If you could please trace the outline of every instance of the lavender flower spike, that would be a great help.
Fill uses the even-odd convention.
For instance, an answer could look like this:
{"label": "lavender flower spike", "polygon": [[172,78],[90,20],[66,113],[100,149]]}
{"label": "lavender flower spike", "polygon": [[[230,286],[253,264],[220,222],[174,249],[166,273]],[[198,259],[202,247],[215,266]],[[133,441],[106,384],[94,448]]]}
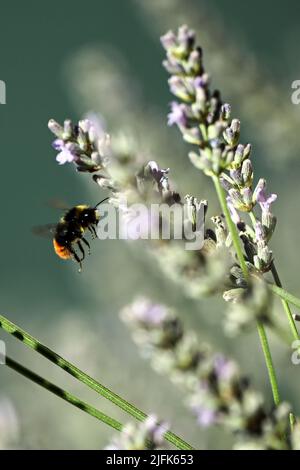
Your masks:
{"label": "lavender flower spike", "polygon": [[103,169],[106,165],[107,156],[110,154],[110,140],[109,135],[104,132],[102,122],[97,115],[90,113],[87,117],[75,125],[69,120],[65,120],[63,127],[52,119],[49,121],[48,126],[51,132],[55,134],[56,138],[52,145],[54,149],[59,152],[56,158],[57,162],[61,165],[73,162],[76,166],[78,171],[92,173]]}

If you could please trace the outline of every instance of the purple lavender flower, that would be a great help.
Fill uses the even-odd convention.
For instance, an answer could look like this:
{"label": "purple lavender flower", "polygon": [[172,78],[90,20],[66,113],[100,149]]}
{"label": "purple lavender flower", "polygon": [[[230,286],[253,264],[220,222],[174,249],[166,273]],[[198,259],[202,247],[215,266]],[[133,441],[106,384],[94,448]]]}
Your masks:
{"label": "purple lavender flower", "polygon": [[238,212],[234,206],[230,196],[227,196],[226,201],[227,199],[227,205],[230,212],[231,218],[235,224],[237,224],[241,222],[241,219]]}
{"label": "purple lavender flower", "polygon": [[189,29],[187,25],[182,25],[178,30],[178,43],[185,49],[187,49],[192,46],[195,40],[195,33],[193,30]]}
{"label": "purple lavender flower", "polygon": [[194,79],[193,83],[196,90],[200,88],[202,89],[206,87],[207,85],[208,80],[208,76],[205,74],[204,75],[198,76]]}
{"label": "purple lavender flower", "polygon": [[160,38],[161,43],[165,50],[168,50],[169,48],[173,48],[177,46],[177,39],[175,34],[170,30],[164,35]]}
{"label": "purple lavender flower", "polygon": [[171,126],[176,123],[178,126],[186,127],[187,123],[187,117],[185,111],[185,105],[183,104],[179,104],[175,101],[171,103],[171,111],[168,115],[168,125]]}
{"label": "purple lavender flower", "polygon": [[164,422],[159,422],[154,415],[150,415],[143,423],[129,423],[125,425],[120,434],[114,437],[112,441],[105,449],[108,450],[144,450],[149,449],[153,450],[158,448],[162,445],[164,440],[163,437],[168,430],[168,425]]}
{"label": "purple lavender flower", "polygon": [[224,380],[228,381],[229,380],[234,376],[237,371],[236,364],[232,361],[220,354],[218,354],[214,359],[214,370],[219,380]]}
{"label": "purple lavender flower", "polygon": [[195,414],[196,412],[197,420],[198,424],[202,427],[208,427],[212,425],[216,422],[217,418],[216,412],[214,410],[207,408],[203,406],[198,406],[194,408]]}
{"label": "purple lavender flower", "polygon": [[256,199],[260,206],[263,212],[268,213],[270,212],[270,207],[273,202],[277,200],[277,195],[273,193],[269,195],[266,194],[266,181],[262,179],[258,183],[256,191]]}
{"label": "purple lavender flower", "polygon": [[231,108],[230,104],[226,103],[224,103],[221,108],[221,115],[222,119],[227,120],[230,118]]}
{"label": "purple lavender flower", "polygon": [[180,77],[174,75],[170,77],[168,81],[171,93],[185,102],[190,102],[191,98],[194,94],[194,89],[193,80],[189,79],[184,80]]}
{"label": "purple lavender flower", "polygon": [[48,124],[49,129],[55,134],[57,138],[52,144],[55,150],[59,152],[56,158],[57,162],[61,165],[68,163],[74,162],[78,171],[91,173],[104,168],[107,162],[107,158],[111,151],[110,140],[109,135],[104,132],[103,121],[100,117],[93,113],[90,113],[75,126],[70,120],[64,120],[64,127],[60,126],[57,122],[51,119]]}
{"label": "purple lavender flower", "polygon": [[151,414],[148,417],[145,421],[144,424],[145,429],[151,440],[158,446],[162,445],[164,438],[163,440],[164,435],[168,430],[169,429],[169,425],[165,422],[159,422],[156,416]]}
{"label": "purple lavender flower", "polygon": [[48,126],[50,130],[56,137],[61,138],[63,137],[64,132],[64,128],[57,122],[53,119],[50,119],[48,123]]}
{"label": "purple lavender flower", "polygon": [[137,320],[144,323],[148,323],[154,325],[158,325],[162,323],[165,319],[167,315],[167,310],[163,305],[157,304],[153,304],[144,298],[140,298],[134,302],[134,303],[131,307],[131,315]]}
{"label": "purple lavender flower", "polygon": [[59,152],[56,157],[56,160],[60,165],[73,162],[76,157],[76,154],[72,153],[72,149],[74,152],[74,146],[67,144],[61,139],[56,139],[53,143],[53,148]]}

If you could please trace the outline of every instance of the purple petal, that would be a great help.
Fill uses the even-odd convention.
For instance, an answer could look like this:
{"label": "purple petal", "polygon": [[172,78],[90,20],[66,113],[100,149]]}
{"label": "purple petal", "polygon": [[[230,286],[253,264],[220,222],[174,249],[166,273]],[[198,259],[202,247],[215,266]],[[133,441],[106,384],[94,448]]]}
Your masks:
{"label": "purple petal", "polygon": [[65,149],[59,153],[58,154],[56,157],[56,161],[61,165],[67,163],[73,162],[74,158],[74,156],[69,150]]}
{"label": "purple petal", "polygon": [[216,421],[216,412],[213,410],[207,408],[201,407],[199,407],[196,411],[198,424],[203,427],[208,427],[215,423]]}
{"label": "purple petal", "polygon": [[267,202],[269,206],[274,202],[276,201],[277,197],[277,195],[273,193],[267,198]]}
{"label": "purple petal", "polygon": [[236,209],[233,204],[231,199],[230,196],[227,196],[226,201],[227,199],[227,205],[230,212],[231,218],[235,224],[237,224],[241,222],[241,219]]}
{"label": "purple petal", "polygon": [[273,193],[268,196],[267,195],[265,189],[265,187],[262,187],[258,190],[256,198],[258,203],[259,203],[263,211],[268,212],[270,211],[270,207],[273,202],[276,201],[277,197],[277,195]]}
{"label": "purple petal", "polygon": [[234,375],[236,371],[236,368],[234,362],[228,359],[219,353],[215,358],[214,361],[214,369],[217,376],[219,380],[227,380],[231,379]]}
{"label": "purple petal", "polygon": [[61,139],[55,139],[52,144],[52,146],[55,150],[62,151],[64,147],[64,141]]}
{"label": "purple petal", "polygon": [[176,47],[177,43],[177,39],[173,31],[168,31],[165,35],[161,36],[160,40],[163,47],[167,50],[170,48]]}
{"label": "purple petal", "polygon": [[168,115],[168,125],[170,126],[174,124],[185,127],[187,123],[187,117],[185,113],[185,108],[183,104],[179,104],[176,102],[172,102],[171,105],[171,111]]}

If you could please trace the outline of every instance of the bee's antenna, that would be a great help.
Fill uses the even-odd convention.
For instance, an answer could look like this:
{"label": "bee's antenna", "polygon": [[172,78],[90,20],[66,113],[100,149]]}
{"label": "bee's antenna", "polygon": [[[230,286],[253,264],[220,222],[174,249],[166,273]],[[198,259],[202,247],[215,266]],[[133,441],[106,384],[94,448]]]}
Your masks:
{"label": "bee's antenna", "polygon": [[101,204],[111,198],[107,197],[101,201],[100,202],[96,204],[95,209]]}

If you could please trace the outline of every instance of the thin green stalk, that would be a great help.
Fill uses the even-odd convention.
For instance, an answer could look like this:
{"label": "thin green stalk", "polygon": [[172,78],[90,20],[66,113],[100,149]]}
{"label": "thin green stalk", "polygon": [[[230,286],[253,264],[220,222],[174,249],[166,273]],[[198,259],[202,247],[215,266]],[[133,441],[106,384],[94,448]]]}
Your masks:
{"label": "thin green stalk", "polygon": [[280,398],[279,393],[277,381],[275,373],[274,365],[272,359],[265,330],[262,324],[257,322],[257,327],[264,355],[265,360],[267,367],[270,381],[272,389],[274,401],[275,405],[278,406],[280,402]]}
{"label": "thin green stalk", "polygon": [[[281,301],[288,320],[293,337],[298,340],[300,339],[298,331],[292,315],[292,313],[288,303],[286,299],[281,298]],[[275,265],[272,261],[271,268],[271,272],[275,283],[278,287],[282,288],[282,284],[277,270]],[[255,214],[254,214],[252,210],[249,214],[254,228],[255,228],[256,222]]]}
{"label": "thin green stalk", "polygon": [[123,427],[121,423],[81,400],[75,396],[68,392],[45,379],[22,365],[10,358],[6,356],[6,365],[17,372],[30,380],[35,383],[69,403],[99,420],[116,430],[121,431]]}
{"label": "thin green stalk", "polygon": [[[289,306],[289,304],[286,299],[281,298],[281,300],[282,304],[287,316],[289,323],[294,339],[299,340],[300,338],[295,322],[293,318],[291,310]],[[282,284],[279,275],[275,266],[274,261],[271,266],[271,270],[273,277],[275,283],[277,287],[282,288]]]}
{"label": "thin green stalk", "polygon": [[272,283],[268,283],[269,287],[273,293],[279,296],[280,298],[285,300],[289,303],[295,306],[300,309],[300,299],[295,296],[284,289]]}
{"label": "thin green stalk", "polygon": [[255,230],[256,222],[256,218],[254,213],[252,212],[254,211],[250,211],[249,214],[253,227]]}
{"label": "thin green stalk", "polygon": [[[226,219],[227,225],[230,232],[239,262],[245,278],[247,281],[249,278],[249,274],[241,246],[239,236],[235,225],[231,218],[229,210],[226,201],[226,196],[219,179],[217,176],[213,176],[213,180],[222,210]],[[279,394],[278,385],[275,371],[269,346],[268,341],[264,327],[260,322],[257,322],[257,327],[268,373],[269,377],[275,405],[278,405],[280,401]]]}
{"label": "thin green stalk", "polygon": [[[71,363],[60,356],[19,327],[0,314],[0,327],[8,333],[12,335],[26,345],[40,354],[59,367],[110,401],[127,413],[140,421],[144,421],[147,417],[147,415],[136,407],[94,379]],[[179,449],[188,450],[193,449],[192,446],[171,431],[167,431],[163,437]]]}

